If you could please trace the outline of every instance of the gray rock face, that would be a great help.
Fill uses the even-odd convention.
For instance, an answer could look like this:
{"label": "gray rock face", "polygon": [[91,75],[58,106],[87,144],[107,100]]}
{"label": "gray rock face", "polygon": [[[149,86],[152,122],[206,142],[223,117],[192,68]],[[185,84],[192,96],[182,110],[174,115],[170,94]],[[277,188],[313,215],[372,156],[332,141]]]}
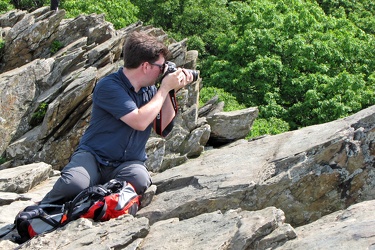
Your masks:
{"label": "gray rock face", "polygon": [[[177,247],[197,249],[333,249],[337,246],[341,249],[370,249],[375,243],[372,223],[375,218],[374,207],[374,135],[375,105],[347,118],[274,136],[270,136],[250,141],[240,140],[225,147],[208,151],[194,159],[189,159],[184,164],[153,175],[154,185],[149,188],[142,201],[142,208],[135,217],[125,216],[105,222],[95,223],[86,219],[79,219],[56,231],[38,236],[20,248],[23,249],[38,249],[50,246],[54,249],[88,248],[157,249],[173,249]],[[23,193],[9,192],[6,184],[12,179],[17,180],[32,168],[52,169],[47,164],[38,163],[34,166],[29,165],[16,167],[11,171],[7,169],[0,171],[1,202],[0,217],[0,231],[5,231],[12,223],[17,211],[41,199],[58,177],[47,170],[42,178],[38,176],[23,179]],[[1,249],[12,249],[18,246],[10,241],[8,236],[0,241]],[[34,179],[48,179],[37,185],[30,184],[38,182]]]}
{"label": "gray rock face", "polygon": [[299,237],[292,241],[287,242],[280,248],[283,249],[326,249],[374,249],[375,245],[375,235],[371,232],[375,231],[373,229],[375,202],[372,200],[350,206],[348,209],[339,211],[326,216],[319,220],[310,224],[296,228],[296,233]]}
{"label": "gray rock face", "polygon": [[[86,219],[79,219],[55,231],[40,235],[20,246],[10,240],[13,232],[0,240],[0,249],[239,249],[373,249],[375,245],[374,227],[375,173],[375,105],[354,115],[335,121],[273,136],[267,136],[248,141],[243,138],[259,111],[255,108],[237,112],[222,113],[222,105],[214,99],[199,109],[197,104],[200,80],[178,93],[179,111],[175,127],[167,138],[152,136],[147,145],[149,158],[147,163],[154,182],[142,199],[142,208],[135,217],[125,216],[99,223]],[[27,23],[37,31],[42,48],[38,48],[36,35],[23,49],[18,49],[20,56],[9,65],[3,63],[0,78],[1,99],[0,106],[0,152],[11,160],[0,167],[0,234],[10,228],[18,211],[40,200],[51,188],[78,142],[90,118],[91,92],[98,78],[118,69],[121,64],[121,46],[128,32],[141,29],[167,39],[163,31],[137,23],[117,32],[101,16],[93,15],[65,20],[43,8],[31,13],[11,12],[0,17],[3,33],[30,36],[31,30],[21,27],[20,22]],[[185,41],[177,42],[170,40],[176,64],[194,67],[197,53],[187,51]],[[43,30],[37,26],[52,28],[46,33],[65,43],[56,54],[50,54],[46,48],[50,40],[43,36]],[[47,104],[46,114],[36,127],[29,124],[42,102]],[[213,136],[233,142],[222,147],[208,150],[206,144]],[[82,26],[86,31],[78,29],[68,37],[60,37],[61,29],[73,24]],[[6,47],[12,48],[12,40],[7,38]],[[230,131],[220,127],[224,122]]]}
{"label": "gray rock face", "polygon": [[209,117],[207,117],[207,122],[211,128],[211,134],[210,139],[212,144],[225,144],[241,139],[245,138],[251,129],[252,123],[258,116],[258,108],[249,108],[243,110],[228,112],[222,112],[216,113]]}

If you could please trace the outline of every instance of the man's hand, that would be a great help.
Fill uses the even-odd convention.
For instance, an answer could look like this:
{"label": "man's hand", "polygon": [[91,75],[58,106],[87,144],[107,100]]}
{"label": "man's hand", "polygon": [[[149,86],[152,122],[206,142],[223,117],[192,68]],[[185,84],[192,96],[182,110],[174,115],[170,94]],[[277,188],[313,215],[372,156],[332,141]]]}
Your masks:
{"label": "man's hand", "polygon": [[173,89],[176,91],[184,87],[188,84],[192,82],[193,82],[193,77],[192,73],[185,69],[179,68],[174,72],[167,75],[166,75],[162,81],[161,86],[166,88],[169,90],[168,91]]}

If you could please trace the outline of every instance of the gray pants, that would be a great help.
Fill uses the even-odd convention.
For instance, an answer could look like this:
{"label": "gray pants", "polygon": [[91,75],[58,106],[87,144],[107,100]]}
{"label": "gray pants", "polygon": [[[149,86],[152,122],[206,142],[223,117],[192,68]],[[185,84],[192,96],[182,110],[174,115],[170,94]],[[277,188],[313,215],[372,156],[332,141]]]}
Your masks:
{"label": "gray pants", "polygon": [[78,151],[73,154],[69,163],[64,168],[61,173],[61,175],[54,185],[52,190],[44,197],[41,203],[45,204],[50,203],[60,203],[60,204],[73,199],[76,195],[87,187],[105,183],[112,179],[116,179],[121,181],[125,181],[132,184],[138,194],[143,194],[151,184],[151,178],[143,162],[139,161],[132,161],[123,163],[117,167],[101,166],[100,165],[92,154],[86,151]]}

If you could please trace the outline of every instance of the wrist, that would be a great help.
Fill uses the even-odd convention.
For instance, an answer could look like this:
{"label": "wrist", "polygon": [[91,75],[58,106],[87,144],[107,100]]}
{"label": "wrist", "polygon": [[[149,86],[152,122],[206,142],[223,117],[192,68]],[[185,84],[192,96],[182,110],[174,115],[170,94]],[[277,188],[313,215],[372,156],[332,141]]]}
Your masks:
{"label": "wrist", "polygon": [[163,97],[167,96],[167,95],[171,89],[168,88],[165,84],[161,84],[158,90],[158,91]]}

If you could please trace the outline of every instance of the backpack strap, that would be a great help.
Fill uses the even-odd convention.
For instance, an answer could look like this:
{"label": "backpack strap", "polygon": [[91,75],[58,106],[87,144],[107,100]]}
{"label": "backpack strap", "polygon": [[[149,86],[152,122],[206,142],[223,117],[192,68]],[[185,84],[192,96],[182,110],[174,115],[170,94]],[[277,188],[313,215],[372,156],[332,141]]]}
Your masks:
{"label": "backpack strap", "polygon": [[95,214],[93,219],[94,221],[98,221],[102,218],[103,218],[106,213],[108,206],[105,200],[103,201],[103,205],[100,210],[100,213],[96,214]]}
{"label": "backpack strap", "polygon": [[1,238],[7,235],[11,232],[16,228],[16,224],[14,223],[11,228],[10,228],[6,231],[0,234],[0,238]]}
{"label": "backpack strap", "polygon": [[60,222],[54,219],[49,217],[48,214],[44,213],[44,214],[39,215],[34,218],[38,218],[40,219],[44,222],[52,226],[53,227],[57,227],[61,225]]}
{"label": "backpack strap", "polygon": [[[64,213],[62,218],[61,221],[62,224],[65,224],[80,217],[83,214],[89,209],[93,202],[94,201],[90,198],[96,195],[97,199],[104,197],[112,192],[110,191],[101,185],[95,185],[97,186],[92,186],[80,192],[73,200],[66,203],[65,202],[64,209]],[[81,205],[81,208],[76,208]]]}
{"label": "backpack strap", "polygon": [[92,218],[96,221],[106,221],[112,218],[116,218],[121,215],[128,214],[135,215],[139,208],[140,204],[140,196],[136,192],[133,186],[129,183],[123,182],[125,183],[121,189],[105,197],[100,201],[98,206],[93,205],[94,209],[94,217],[92,212],[89,217],[84,218]]}

